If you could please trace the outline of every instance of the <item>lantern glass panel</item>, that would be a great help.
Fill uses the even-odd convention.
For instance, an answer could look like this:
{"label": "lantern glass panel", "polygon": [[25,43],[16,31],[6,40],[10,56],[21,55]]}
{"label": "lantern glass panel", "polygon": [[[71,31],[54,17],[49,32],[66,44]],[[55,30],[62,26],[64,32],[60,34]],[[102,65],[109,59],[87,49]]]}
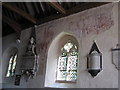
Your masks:
{"label": "lantern glass panel", "polygon": [[97,51],[93,51],[90,56],[90,61],[89,59],[90,64],[89,62],[89,68],[92,69],[100,69],[100,55]]}
{"label": "lantern glass panel", "polygon": [[87,63],[88,72],[94,77],[102,70],[102,54],[99,50],[95,41],[94,42],[89,53]]}

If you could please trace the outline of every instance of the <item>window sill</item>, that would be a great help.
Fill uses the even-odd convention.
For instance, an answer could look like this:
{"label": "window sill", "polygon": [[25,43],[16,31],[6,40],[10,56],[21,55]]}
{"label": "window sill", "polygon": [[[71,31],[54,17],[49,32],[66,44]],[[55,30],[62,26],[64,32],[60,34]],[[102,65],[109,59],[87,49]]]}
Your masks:
{"label": "window sill", "polygon": [[59,83],[76,83],[76,79],[75,81],[71,81],[61,80],[57,80],[54,82]]}

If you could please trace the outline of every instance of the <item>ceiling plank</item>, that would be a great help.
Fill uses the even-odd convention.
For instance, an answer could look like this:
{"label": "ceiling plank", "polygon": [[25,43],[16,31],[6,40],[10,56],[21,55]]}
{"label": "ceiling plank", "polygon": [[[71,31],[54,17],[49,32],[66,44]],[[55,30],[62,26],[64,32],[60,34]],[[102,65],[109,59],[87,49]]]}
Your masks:
{"label": "ceiling plank", "polygon": [[38,23],[37,22],[37,20],[33,17],[24,11],[19,8],[18,8],[7,3],[3,3],[3,6],[13,11],[14,12],[15,12],[20,15],[34,24]]}
{"label": "ceiling plank", "polygon": [[18,34],[20,34],[22,29],[20,24],[19,24],[8,17],[3,14],[2,15],[2,20],[6,23],[12,28],[13,28],[14,31]]}
{"label": "ceiling plank", "polygon": [[111,2],[98,2],[100,3],[96,2],[90,2],[92,3],[88,3],[81,5],[77,5],[77,6],[70,9],[66,10],[66,14],[57,14],[46,17],[37,21],[39,22],[37,23],[38,25],[46,22],[54,20],[60,18],[70,15],[76,13],[83,11],[88,9],[97,7],[105,4],[109,3]]}
{"label": "ceiling plank", "polygon": [[49,1],[48,3],[55,9],[61,13],[63,14],[67,14],[66,13],[65,9],[61,6],[59,6],[61,5],[56,2],[53,2]]}

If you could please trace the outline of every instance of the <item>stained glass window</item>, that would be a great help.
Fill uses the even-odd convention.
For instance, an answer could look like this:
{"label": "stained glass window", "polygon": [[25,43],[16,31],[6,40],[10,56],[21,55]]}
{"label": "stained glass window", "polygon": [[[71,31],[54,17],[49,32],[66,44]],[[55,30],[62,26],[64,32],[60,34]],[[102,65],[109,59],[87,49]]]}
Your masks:
{"label": "stained glass window", "polygon": [[61,52],[61,54],[58,59],[57,75],[57,80],[60,81],[76,81],[77,77],[77,68],[78,54],[78,50],[76,45],[70,40],[62,47]]}
{"label": "stained glass window", "polygon": [[6,77],[14,76],[15,72],[16,64],[17,57],[17,53],[16,53],[10,57],[8,68],[7,72]]}

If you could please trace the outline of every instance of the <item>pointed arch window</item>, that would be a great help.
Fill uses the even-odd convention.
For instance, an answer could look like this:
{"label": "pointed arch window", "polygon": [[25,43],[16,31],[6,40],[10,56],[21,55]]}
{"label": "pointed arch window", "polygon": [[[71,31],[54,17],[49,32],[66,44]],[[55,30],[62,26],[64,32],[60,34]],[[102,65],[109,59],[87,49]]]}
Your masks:
{"label": "pointed arch window", "polygon": [[68,40],[68,42],[64,44],[64,45],[61,49],[61,54],[58,59],[57,74],[57,81],[76,81],[77,77],[77,69],[78,55],[78,49],[77,45],[70,40]]}
{"label": "pointed arch window", "polygon": [[16,63],[17,57],[18,56],[16,51],[14,54],[12,54],[9,60],[9,63],[7,71],[6,77],[14,76],[15,74]]}

